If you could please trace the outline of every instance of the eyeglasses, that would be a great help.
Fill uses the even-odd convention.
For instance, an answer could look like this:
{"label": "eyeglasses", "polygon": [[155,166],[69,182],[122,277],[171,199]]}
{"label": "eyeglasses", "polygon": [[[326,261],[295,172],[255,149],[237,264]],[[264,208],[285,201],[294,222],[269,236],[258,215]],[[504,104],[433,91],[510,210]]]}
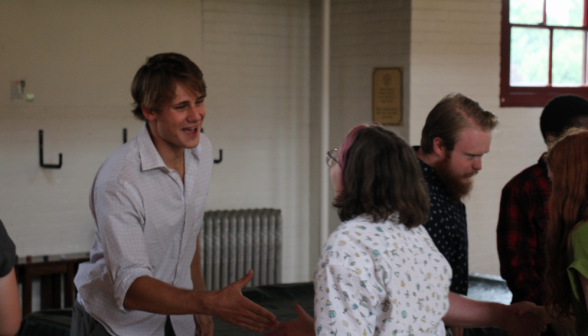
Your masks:
{"label": "eyeglasses", "polygon": [[333,150],[329,150],[326,155],[326,163],[329,167],[333,167],[336,164],[338,164],[338,162],[336,158],[337,156],[337,149],[331,149]]}

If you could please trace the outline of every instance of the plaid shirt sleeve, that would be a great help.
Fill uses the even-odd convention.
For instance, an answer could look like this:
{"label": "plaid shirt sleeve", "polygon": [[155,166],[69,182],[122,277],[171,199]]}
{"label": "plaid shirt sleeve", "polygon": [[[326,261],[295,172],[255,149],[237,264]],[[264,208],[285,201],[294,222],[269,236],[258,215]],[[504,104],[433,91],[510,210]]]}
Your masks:
{"label": "plaid shirt sleeve", "polygon": [[524,177],[525,170],[505,186],[502,193],[497,231],[497,245],[500,262],[500,269],[501,275],[507,282],[508,286],[513,294],[513,302],[530,301],[542,306],[545,295],[545,289],[543,285],[543,276],[545,265],[545,260],[543,248],[543,232],[547,219],[547,201],[549,197],[550,187],[548,179],[535,176]]}

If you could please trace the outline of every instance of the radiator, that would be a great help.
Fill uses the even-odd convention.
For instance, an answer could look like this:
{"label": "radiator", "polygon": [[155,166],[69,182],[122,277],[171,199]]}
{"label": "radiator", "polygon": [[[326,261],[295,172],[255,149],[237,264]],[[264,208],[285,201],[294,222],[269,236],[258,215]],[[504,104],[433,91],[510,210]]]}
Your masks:
{"label": "radiator", "polygon": [[244,210],[206,211],[204,217],[204,224],[200,236],[200,255],[203,274],[207,290],[216,290],[222,288],[244,276],[249,269],[254,270],[254,277],[247,287],[264,285],[277,284],[281,282],[281,265],[282,247],[281,232],[282,228],[281,211],[274,209],[248,209]]}

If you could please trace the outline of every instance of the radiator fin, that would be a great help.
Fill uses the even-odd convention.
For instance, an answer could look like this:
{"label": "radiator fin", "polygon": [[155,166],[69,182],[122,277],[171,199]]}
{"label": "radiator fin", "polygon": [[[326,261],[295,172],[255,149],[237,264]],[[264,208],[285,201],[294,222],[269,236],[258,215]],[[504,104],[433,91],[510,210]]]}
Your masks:
{"label": "radiator fin", "polygon": [[254,277],[247,287],[276,284],[281,283],[281,261],[282,245],[281,236],[282,228],[281,211],[276,209],[247,209],[245,210],[232,210],[206,211],[204,217],[204,224],[200,236],[200,255],[203,274],[207,290],[218,290],[239,279],[251,268],[254,272]]}

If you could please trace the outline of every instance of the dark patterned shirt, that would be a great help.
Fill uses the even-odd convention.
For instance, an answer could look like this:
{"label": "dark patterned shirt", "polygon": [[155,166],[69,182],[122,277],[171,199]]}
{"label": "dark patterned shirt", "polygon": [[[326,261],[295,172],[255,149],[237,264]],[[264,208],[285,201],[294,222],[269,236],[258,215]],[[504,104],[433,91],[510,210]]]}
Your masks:
{"label": "dark patterned shirt", "polygon": [[551,190],[551,183],[548,177],[547,167],[542,156],[536,164],[524,170],[509,181],[503,189],[500,205],[500,211],[497,229],[497,245],[500,262],[500,269],[501,275],[507,282],[509,288],[513,294],[513,302],[530,301],[542,306],[545,298],[546,289],[542,280],[545,269],[544,241],[544,231],[547,227],[548,217],[548,203]]}
{"label": "dark patterned shirt", "polygon": [[451,266],[453,273],[453,277],[451,282],[450,291],[467,296],[468,284],[468,245],[466,211],[465,206],[462,202],[457,201],[448,194],[438,177],[436,171],[430,166],[419,159],[424,178],[429,190],[430,200],[430,211],[429,220],[424,225],[439,250],[445,257]]}

